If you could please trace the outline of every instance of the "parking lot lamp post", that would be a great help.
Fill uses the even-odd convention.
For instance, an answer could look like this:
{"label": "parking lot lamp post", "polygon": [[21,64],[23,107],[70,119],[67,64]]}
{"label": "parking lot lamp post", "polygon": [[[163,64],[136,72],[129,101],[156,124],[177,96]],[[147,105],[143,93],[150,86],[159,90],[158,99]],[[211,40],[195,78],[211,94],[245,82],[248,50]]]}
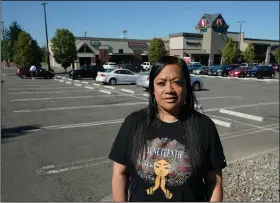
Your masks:
{"label": "parking lot lamp post", "polygon": [[46,9],[45,7],[47,3],[43,3],[40,5],[43,5],[44,9],[44,13],[45,25],[46,39],[47,54],[48,71],[50,71],[50,55],[48,43],[48,37],[47,24],[46,13]]}
{"label": "parking lot lamp post", "polygon": [[241,36],[242,28],[242,24],[246,22],[244,21],[238,21],[237,23],[241,24],[240,25],[239,40],[239,44],[238,48],[239,52],[239,62],[241,62],[241,48],[240,50],[241,46]]}
{"label": "parking lot lamp post", "polygon": [[4,26],[4,22],[2,21],[1,20],[2,28],[2,33],[3,37],[4,47],[6,58],[6,63],[8,68],[9,66],[9,58],[7,49],[7,45],[6,42],[7,44],[4,31],[5,30]]}

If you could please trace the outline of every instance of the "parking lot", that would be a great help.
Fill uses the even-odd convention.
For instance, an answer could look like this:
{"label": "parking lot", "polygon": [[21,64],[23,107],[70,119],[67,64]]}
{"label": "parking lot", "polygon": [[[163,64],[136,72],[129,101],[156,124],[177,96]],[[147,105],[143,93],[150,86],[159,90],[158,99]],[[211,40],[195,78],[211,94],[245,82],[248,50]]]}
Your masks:
{"label": "parking lot", "polygon": [[[42,79],[21,79],[15,76],[2,75],[2,129],[2,201],[98,201],[111,194],[111,161],[107,159],[109,151],[122,122],[127,115],[134,111],[145,107],[149,96],[145,89],[131,85],[122,85],[108,86],[97,83],[93,80],[74,81],[63,75],[50,80]],[[202,77],[204,84],[204,89],[196,93],[199,102],[205,113],[213,119],[217,126],[228,161],[240,159],[269,150],[279,148],[279,81],[274,79],[255,80]]]}

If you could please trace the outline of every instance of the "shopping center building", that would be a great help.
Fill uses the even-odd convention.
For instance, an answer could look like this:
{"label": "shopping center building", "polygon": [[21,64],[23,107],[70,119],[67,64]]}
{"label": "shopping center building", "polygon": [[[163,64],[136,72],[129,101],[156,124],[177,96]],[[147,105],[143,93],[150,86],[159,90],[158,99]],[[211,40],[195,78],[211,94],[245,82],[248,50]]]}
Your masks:
{"label": "shopping center building", "polygon": [[[255,62],[261,63],[267,61],[274,60],[271,56],[271,54],[275,48],[279,47],[279,40],[245,38],[244,32],[229,32],[228,30],[229,26],[221,14],[204,14],[198,22],[195,28],[196,33],[184,33],[186,32],[170,34],[168,37],[158,37],[163,40],[166,50],[169,55],[176,56],[187,60],[200,62],[205,65],[221,64],[221,52],[229,37],[240,46],[240,50],[244,52],[250,42],[253,46],[256,54]],[[148,61],[148,49],[151,39],[144,40],[140,39],[105,38],[93,37],[76,37],[76,45],[78,54],[78,58],[75,62],[75,68],[87,64],[102,64],[109,61],[118,63],[122,61],[130,61],[134,64],[138,64],[144,61]],[[51,66],[60,66],[55,61],[51,54]],[[237,22],[228,22],[232,24]]]}

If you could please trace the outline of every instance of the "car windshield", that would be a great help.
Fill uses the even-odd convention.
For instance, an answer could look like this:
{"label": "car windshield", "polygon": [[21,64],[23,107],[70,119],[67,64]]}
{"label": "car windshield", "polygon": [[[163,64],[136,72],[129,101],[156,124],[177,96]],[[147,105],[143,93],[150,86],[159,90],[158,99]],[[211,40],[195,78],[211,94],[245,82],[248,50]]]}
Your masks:
{"label": "car windshield", "polygon": [[79,70],[83,70],[87,67],[85,66],[81,66],[81,67],[77,69]]}
{"label": "car windshield", "polygon": [[242,68],[240,67],[237,68],[233,70],[242,70]]}
{"label": "car windshield", "polygon": [[105,72],[111,72],[115,69],[105,69]]}

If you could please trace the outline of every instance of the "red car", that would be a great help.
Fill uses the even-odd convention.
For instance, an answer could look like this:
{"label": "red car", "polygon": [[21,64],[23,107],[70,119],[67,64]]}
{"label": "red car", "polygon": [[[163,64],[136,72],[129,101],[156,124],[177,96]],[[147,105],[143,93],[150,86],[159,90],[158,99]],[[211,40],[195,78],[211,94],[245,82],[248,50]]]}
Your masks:
{"label": "red car", "polygon": [[229,72],[229,76],[236,77],[243,77],[241,78],[245,77],[245,72],[247,68],[243,67],[239,67]]}

